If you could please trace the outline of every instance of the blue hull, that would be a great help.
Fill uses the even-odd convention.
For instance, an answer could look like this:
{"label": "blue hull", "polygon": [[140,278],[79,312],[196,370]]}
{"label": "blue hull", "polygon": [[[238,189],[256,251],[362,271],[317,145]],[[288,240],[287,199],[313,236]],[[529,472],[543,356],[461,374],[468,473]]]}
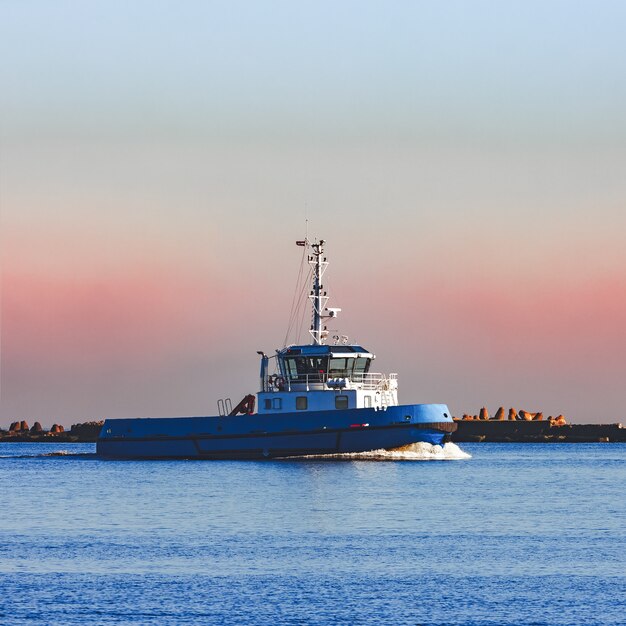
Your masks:
{"label": "blue hull", "polygon": [[389,449],[420,442],[441,445],[456,427],[446,405],[436,404],[393,406],[384,410],[360,409],[243,415],[219,417],[154,418],[109,419],[105,421],[97,443],[97,452],[101,457],[132,459],[261,459],[309,455],[363,452],[382,448]]}

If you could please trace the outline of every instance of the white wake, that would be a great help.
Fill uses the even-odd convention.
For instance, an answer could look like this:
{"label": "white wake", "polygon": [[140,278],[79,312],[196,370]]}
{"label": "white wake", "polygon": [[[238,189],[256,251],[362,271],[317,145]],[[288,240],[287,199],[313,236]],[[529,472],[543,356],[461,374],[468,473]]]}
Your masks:
{"label": "white wake", "polygon": [[[300,459],[333,460],[386,461],[429,461],[462,460],[471,458],[471,455],[460,449],[456,444],[449,442],[443,446],[420,442],[393,449],[380,449],[366,452],[311,455],[296,457]],[[292,456],[290,460],[295,460]]]}

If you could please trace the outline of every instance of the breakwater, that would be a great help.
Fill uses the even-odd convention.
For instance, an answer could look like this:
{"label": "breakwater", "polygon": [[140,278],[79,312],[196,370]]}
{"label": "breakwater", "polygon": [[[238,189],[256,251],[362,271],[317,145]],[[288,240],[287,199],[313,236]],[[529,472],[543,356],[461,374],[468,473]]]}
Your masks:
{"label": "breakwater", "polygon": [[594,442],[626,442],[626,429],[620,423],[608,424],[568,424],[554,427],[547,422],[526,422],[466,421],[458,420],[457,425],[457,431],[452,434],[451,440],[455,442],[502,442],[525,443]]}
{"label": "breakwater", "polygon": [[512,408],[507,411],[501,406],[491,418],[487,410],[484,406],[477,415],[464,414],[462,418],[453,418],[458,427],[450,439],[455,442],[494,442],[533,443],[585,442],[626,442],[626,429],[620,423],[598,424],[569,424],[562,415],[545,419],[542,412],[533,413]]}
{"label": "breakwater", "polygon": [[83,423],[73,424],[68,431],[61,425],[56,423],[48,430],[44,430],[39,422],[35,422],[31,428],[25,420],[13,422],[7,430],[0,429],[0,441],[5,442],[44,442],[67,443],[87,443],[96,441],[104,421],[92,421]]}

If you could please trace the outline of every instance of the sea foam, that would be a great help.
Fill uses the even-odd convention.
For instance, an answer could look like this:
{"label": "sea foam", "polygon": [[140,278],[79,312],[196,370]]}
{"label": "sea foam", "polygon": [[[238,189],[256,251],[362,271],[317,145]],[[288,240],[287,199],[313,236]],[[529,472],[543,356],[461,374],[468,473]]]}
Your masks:
{"label": "sea foam", "polygon": [[301,459],[332,460],[389,461],[437,461],[470,459],[471,455],[460,449],[456,444],[449,442],[442,446],[429,444],[424,441],[393,449],[380,449],[366,452],[313,455],[308,455],[296,458]]}

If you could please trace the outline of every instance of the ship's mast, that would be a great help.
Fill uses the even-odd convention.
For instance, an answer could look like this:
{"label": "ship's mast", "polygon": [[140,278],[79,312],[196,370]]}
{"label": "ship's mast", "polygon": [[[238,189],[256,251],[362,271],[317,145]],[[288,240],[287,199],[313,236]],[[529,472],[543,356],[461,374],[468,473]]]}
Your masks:
{"label": "ship's mast", "polygon": [[328,266],[327,260],[323,255],[324,240],[319,240],[321,241],[310,244],[312,253],[309,257],[309,263],[313,269],[313,288],[309,297],[312,303],[312,321],[310,331],[309,331],[313,339],[313,344],[321,345],[329,332],[322,328],[323,312],[329,299],[326,291],[322,292],[323,288],[321,280]]}
{"label": "ship's mast", "polygon": [[329,264],[324,256],[324,240],[312,243],[307,239],[296,243],[301,246],[307,246],[312,250],[308,257],[308,262],[313,271],[313,287],[310,293],[309,298],[312,304],[312,319],[311,326],[309,331],[313,339],[313,345],[319,345],[323,344],[328,334],[328,330],[323,325],[325,320],[336,316],[342,310],[338,308],[326,308],[329,298],[321,282],[323,276]]}

